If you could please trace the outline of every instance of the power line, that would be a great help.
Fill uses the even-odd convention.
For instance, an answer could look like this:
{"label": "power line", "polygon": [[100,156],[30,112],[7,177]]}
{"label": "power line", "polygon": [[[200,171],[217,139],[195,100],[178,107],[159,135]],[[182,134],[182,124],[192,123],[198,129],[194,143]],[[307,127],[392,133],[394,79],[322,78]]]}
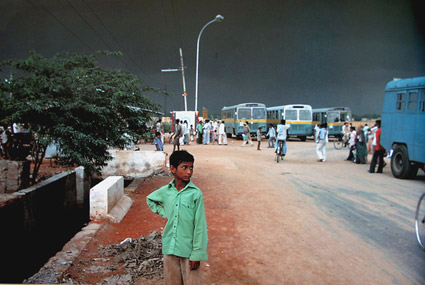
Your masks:
{"label": "power line", "polygon": [[163,84],[155,80],[146,74],[143,70],[132,57],[131,57],[129,52],[123,48],[122,47],[119,43],[119,42],[105,24],[102,20],[97,14],[91,7],[91,6],[87,4],[85,0],[81,0],[87,7],[90,11],[100,23],[102,26],[107,32],[111,37],[114,40],[115,44],[119,46],[120,50],[123,50],[128,57],[132,62],[140,71],[142,73],[152,81],[157,83],[158,84]]}
{"label": "power line", "polygon": [[[94,53],[95,51],[84,41],[71,29],[68,27],[61,21],[52,13],[44,6],[40,3],[37,4],[41,7],[41,8],[58,22],[68,31],[77,39],[81,42],[90,50]],[[37,7],[31,0],[27,0],[29,3],[35,7]]]}

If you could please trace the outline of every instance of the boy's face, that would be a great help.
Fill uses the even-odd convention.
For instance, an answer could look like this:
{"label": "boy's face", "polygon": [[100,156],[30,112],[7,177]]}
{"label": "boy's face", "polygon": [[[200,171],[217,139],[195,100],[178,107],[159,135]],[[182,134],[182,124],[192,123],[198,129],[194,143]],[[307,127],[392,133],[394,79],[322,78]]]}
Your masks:
{"label": "boy's face", "polygon": [[180,180],[188,183],[193,173],[194,162],[183,162],[179,164],[177,168],[171,165],[170,168],[171,172],[173,173],[174,177],[176,180]]}

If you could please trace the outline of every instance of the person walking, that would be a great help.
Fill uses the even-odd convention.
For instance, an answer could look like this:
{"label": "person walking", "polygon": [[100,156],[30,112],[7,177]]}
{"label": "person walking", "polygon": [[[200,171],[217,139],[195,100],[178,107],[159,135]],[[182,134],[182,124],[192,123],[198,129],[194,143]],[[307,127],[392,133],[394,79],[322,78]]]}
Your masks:
{"label": "person walking", "polygon": [[227,136],[225,128],[225,122],[223,121],[222,120],[219,126],[219,145],[227,145]]}
{"label": "person walking", "polygon": [[268,137],[268,148],[273,148],[274,141],[276,137],[276,132],[272,124],[269,124],[269,127],[267,135]]}
{"label": "person walking", "polygon": [[360,126],[358,132],[357,131],[356,148],[356,158],[355,160],[357,164],[366,164],[367,162],[367,155],[368,155],[366,142],[366,138],[362,126]]}
{"label": "person walking", "polygon": [[326,160],[326,145],[328,141],[328,134],[327,125],[328,124],[324,123],[319,125],[319,129],[317,133],[317,138],[316,140],[317,144],[316,149],[316,153],[318,157],[318,162],[325,162]]}
{"label": "person walking", "polygon": [[370,166],[369,173],[374,173],[377,162],[378,162],[378,168],[376,172],[377,173],[382,173],[383,171],[383,167],[385,166],[384,161],[384,156],[385,150],[381,144],[380,145],[381,125],[381,120],[376,120],[376,125],[378,128],[375,135],[376,139],[376,144],[375,149]]}
{"label": "person walking", "polygon": [[179,152],[180,148],[180,140],[183,135],[182,128],[182,126],[180,124],[180,120],[178,119],[176,119],[175,130],[175,132],[173,144],[173,152],[177,149]]}
{"label": "person walking", "polygon": [[206,121],[203,127],[203,143],[204,145],[208,145],[210,142],[210,135],[211,125],[209,121],[210,120],[206,120]]}
{"label": "person walking", "polygon": [[349,147],[349,155],[346,160],[349,161],[354,161],[355,159],[354,153],[356,140],[356,136],[357,136],[356,132],[355,127],[351,126],[350,129]]}
{"label": "person walking", "polygon": [[197,144],[202,144],[203,138],[203,122],[201,121],[199,121],[196,127],[197,139]]}
{"label": "person walking", "polygon": [[244,127],[243,140],[242,146],[243,148],[246,144],[250,143],[252,147],[253,146],[253,142],[250,139],[250,130],[247,123],[248,122],[244,123]]}
{"label": "person walking", "polygon": [[262,150],[260,149],[261,141],[261,129],[263,128],[259,127],[257,133],[257,143],[258,141],[257,149],[258,151]]}

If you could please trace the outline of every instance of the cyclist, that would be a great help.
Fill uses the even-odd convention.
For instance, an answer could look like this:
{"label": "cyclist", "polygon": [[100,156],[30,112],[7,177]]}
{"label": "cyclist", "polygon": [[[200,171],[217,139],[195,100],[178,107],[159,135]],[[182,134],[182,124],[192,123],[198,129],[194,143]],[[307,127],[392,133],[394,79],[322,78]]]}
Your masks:
{"label": "cyclist", "polygon": [[283,141],[283,156],[285,156],[287,151],[286,143],[287,135],[287,131],[290,127],[290,124],[286,125],[286,121],[283,119],[282,119],[280,124],[277,125],[276,133],[277,133],[276,141],[275,146],[275,153],[277,153],[278,145],[279,145],[279,141]]}

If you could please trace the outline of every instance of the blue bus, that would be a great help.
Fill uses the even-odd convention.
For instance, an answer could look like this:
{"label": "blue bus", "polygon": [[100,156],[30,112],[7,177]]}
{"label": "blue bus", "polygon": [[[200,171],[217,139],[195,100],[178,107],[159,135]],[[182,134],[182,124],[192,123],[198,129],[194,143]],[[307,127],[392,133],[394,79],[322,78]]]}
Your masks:
{"label": "blue bus", "polygon": [[289,105],[286,105],[270,107],[267,108],[267,124],[271,124],[276,125],[280,123],[281,119],[285,119],[287,124],[291,125],[288,131],[288,137],[297,137],[301,139],[301,141],[306,141],[307,136],[313,135],[312,120],[312,108],[310,105],[300,104],[293,104]]}
{"label": "blue bus", "polygon": [[225,123],[225,127],[227,136],[230,137],[234,135],[239,139],[241,138],[244,131],[243,123],[248,122],[250,129],[251,134],[256,135],[259,127],[262,127],[262,134],[266,134],[266,108],[265,104],[259,103],[243,103],[238,105],[230,106],[226,106],[222,108],[222,119]]}
{"label": "blue bus", "polygon": [[313,109],[313,125],[321,124],[323,123],[327,123],[328,129],[328,135],[336,137],[342,137],[342,128],[345,121],[352,121],[352,113],[350,107],[328,107],[326,108],[321,108]]}
{"label": "blue bus", "polygon": [[425,161],[425,77],[419,77],[407,79],[396,79],[391,81],[386,85],[384,102],[381,125],[381,145],[388,151],[392,151],[391,158],[391,171],[396,178],[406,179],[415,177],[419,168],[424,169]]}

